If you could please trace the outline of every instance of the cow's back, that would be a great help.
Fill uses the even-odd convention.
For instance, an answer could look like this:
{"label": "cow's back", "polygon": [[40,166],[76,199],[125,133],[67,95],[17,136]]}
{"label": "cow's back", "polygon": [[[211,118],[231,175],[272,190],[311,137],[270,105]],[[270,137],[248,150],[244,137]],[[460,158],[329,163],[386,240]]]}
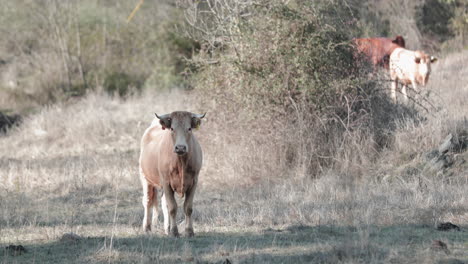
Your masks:
{"label": "cow's back", "polygon": [[415,67],[414,58],[415,60],[414,52],[407,50],[403,48],[396,48],[390,56],[390,74],[393,80],[396,77],[404,83],[410,83],[411,78],[412,79],[415,72]]}
{"label": "cow's back", "polygon": [[357,51],[367,57],[371,61],[373,65],[380,65],[388,69],[388,59],[393,51],[400,46],[390,39],[380,37],[382,38],[362,38],[354,39],[354,42],[357,48]]}

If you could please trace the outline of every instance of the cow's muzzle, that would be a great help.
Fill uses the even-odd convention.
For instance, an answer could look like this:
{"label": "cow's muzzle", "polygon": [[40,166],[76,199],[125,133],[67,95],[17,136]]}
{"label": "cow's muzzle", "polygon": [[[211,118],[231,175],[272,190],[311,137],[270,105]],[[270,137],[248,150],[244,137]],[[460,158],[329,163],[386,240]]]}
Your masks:
{"label": "cow's muzzle", "polygon": [[174,149],[174,152],[178,155],[183,155],[187,153],[187,146],[183,145],[176,145]]}

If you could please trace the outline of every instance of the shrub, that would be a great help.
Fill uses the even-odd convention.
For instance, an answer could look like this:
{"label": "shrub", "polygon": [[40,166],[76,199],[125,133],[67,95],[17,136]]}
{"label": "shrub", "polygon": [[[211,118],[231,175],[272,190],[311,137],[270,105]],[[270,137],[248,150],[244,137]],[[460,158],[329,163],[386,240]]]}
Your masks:
{"label": "shrub", "polygon": [[[350,40],[360,32],[359,17],[355,11],[359,6],[347,6],[338,1],[296,1],[287,3],[264,1],[250,5],[248,1],[237,1],[238,6],[228,10],[220,4],[213,3],[211,7],[199,6],[201,16],[206,8],[229,17],[218,21],[228,21],[216,27],[216,32],[206,28],[193,35],[206,42],[201,46],[208,47],[193,60],[202,65],[200,74],[196,76],[196,84],[203,106],[223,117],[214,121],[225,124],[220,130],[235,141],[237,146],[254,155],[261,153],[263,159],[255,163],[257,173],[276,171],[280,174],[294,171],[296,175],[313,176],[322,171],[333,167],[344,170],[370,162],[378,149],[388,146],[392,139],[387,136],[393,121],[392,116],[387,117],[388,123],[378,122],[378,118],[391,111],[401,114],[403,110],[394,111],[396,107],[382,96],[382,82],[367,78],[366,70],[354,65],[354,50]],[[250,164],[245,170],[248,174],[252,173],[251,156],[246,155],[239,159],[247,159],[240,164]],[[213,23],[196,20],[188,23],[196,29]],[[216,46],[208,42],[214,38],[213,33],[222,44]],[[208,21],[215,19],[209,15]],[[239,126],[246,129],[236,130]]]}
{"label": "shrub", "polygon": [[426,46],[432,41],[435,42],[436,49],[439,49],[440,45],[442,49],[449,50],[453,49],[458,50],[463,49],[468,42],[467,38],[468,32],[468,4],[466,1],[456,0],[429,0],[422,3],[416,10],[415,19],[419,29],[425,38]]}
{"label": "shrub", "polygon": [[[45,105],[66,100],[72,96],[82,96],[89,90],[101,87],[110,92],[125,95],[129,86],[133,86],[138,89],[144,86],[153,89],[161,87],[158,82],[161,77],[171,81],[162,85],[179,86],[184,84],[184,78],[180,74],[187,67],[186,60],[197,47],[197,43],[177,33],[177,26],[182,20],[180,10],[174,7],[170,1],[146,2],[129,24],[125,19],[134,7],[134,3],[130,1],[116,4],[105,1],[87,1],[50,1],[45,4],[40,1],[18,1],[2,3],[0,11],[0,30],[5,33],[0,43],[0,59],[6,63],[1,64],[0,83],[1,103],[8,108],[27,108],[31,106]],[[147,79],[156,80],[149,85],[144,85]],[[8,83],[18,84],[13,88],[8,87]]]}
{"label": "shrub", "polygon": [[135,78],[125,73],[119,72],[114,72],[107,75],[104,81],[103,87],[105,91],[112,95],[125,96],[132,92],[139,91],[142,86],[142,82],[140,78]]}
{"label": "shrub", "polygon": [[447,2],[439,0],[426,0],[424,4],[417,9],[416,15],[416,19],[418,27],[422,33],[438,39],[441,42],[453,37],[453,33],[450,29],[450,21],[454,15],[454,8]]}

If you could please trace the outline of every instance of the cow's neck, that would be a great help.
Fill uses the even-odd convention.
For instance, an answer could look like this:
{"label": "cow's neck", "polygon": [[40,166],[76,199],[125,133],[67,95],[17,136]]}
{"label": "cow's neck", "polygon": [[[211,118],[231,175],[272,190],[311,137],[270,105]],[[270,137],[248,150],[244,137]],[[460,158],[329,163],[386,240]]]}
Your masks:
{"label": "cow's neck", "polygon": [[190,177],[191,173],[190,174],[191,158],[190,153],[186,153],[188,154],[182,156],[176,155],[176,165],[178,174],[179,184],[177,185],[178,189],[173,189],[183,197],[185,194],[187,181],[187,177]]}
{"label": "cow's neck", "polygon": [[187,154],[182,156],[176,155],[177,162],[177,166],[180,168],[186,168],[188,165],[189,158],[187,157],[189,157],[188,152]]}

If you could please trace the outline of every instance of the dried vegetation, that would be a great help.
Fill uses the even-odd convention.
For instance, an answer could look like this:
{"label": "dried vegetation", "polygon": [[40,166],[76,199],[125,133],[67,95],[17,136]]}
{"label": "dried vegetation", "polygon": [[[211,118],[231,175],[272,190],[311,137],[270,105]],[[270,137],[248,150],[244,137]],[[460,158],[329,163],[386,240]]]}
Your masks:
{"label": "dried vegetation", "polygon": [[[21,124],[0,135],[0,246],[0,262],[44,262],[111,263],[286,263],[414,263],[467,262],[468,180],[467,122],[468,81],[467,50],[441,56],[433,70],[428,87],[421,94],[411,93],[411,104],[392,104],[387,95],[388,84],[385,73],[368,74],[370,70],[354,64],[350,38],[370,34],[396,35],[401,26],[377,21],[378,3],[355,1],[230,1],[179,1],[177,9],[170,2],[160,5],[145,3],[129,25],[123,22],[133,7],[129,2],[74,2],[47,1],[46,7],[30,18],[39,21],[28,26],[41,28],[57,37],[31,44],[31,52],[27,52],[26,30],[17,35],[3,28],[10,36],[1,41],[16,41],[17,53],[2,56],[10,59],[2,65],[2,75],[24,66],[18,73],[37,73],[17,77],[18,88],[0,88],[2,106],[27,112]],[[159,230],[152,234],[141,234],[142,207],[137,165],[140,137],[155,113],[164,113],[179,109],[209,113],[197,134],[203,147],[205,160],[194,205],[195,239],[168,239]],[[38,1],[2,3],[11,20],[26,8],[13,8],[16,4],[37,10]],[[437,231],[436,225],[449,222],[460,226],[461,231]],[[81,87],[87,82],[79,97],[67,97],[68,87]],[[118,76],[113,92],[105,79],[115,77],[114,72],[126,73]],[[41,96],[28,99],[30,89]],[[130,90],[119,97],[119,86]],[[134,89],[132,80],[137,80],[142,89]],[[33,61],[37,64],[10,62],[18,60]],[[47,60],[33,60],[39,56],[52,56]],[[62,239],[71,233],[74,239]],[[68,23],[51,23],[59,19]],[[24,111],[32,105],[35,111]]]}

